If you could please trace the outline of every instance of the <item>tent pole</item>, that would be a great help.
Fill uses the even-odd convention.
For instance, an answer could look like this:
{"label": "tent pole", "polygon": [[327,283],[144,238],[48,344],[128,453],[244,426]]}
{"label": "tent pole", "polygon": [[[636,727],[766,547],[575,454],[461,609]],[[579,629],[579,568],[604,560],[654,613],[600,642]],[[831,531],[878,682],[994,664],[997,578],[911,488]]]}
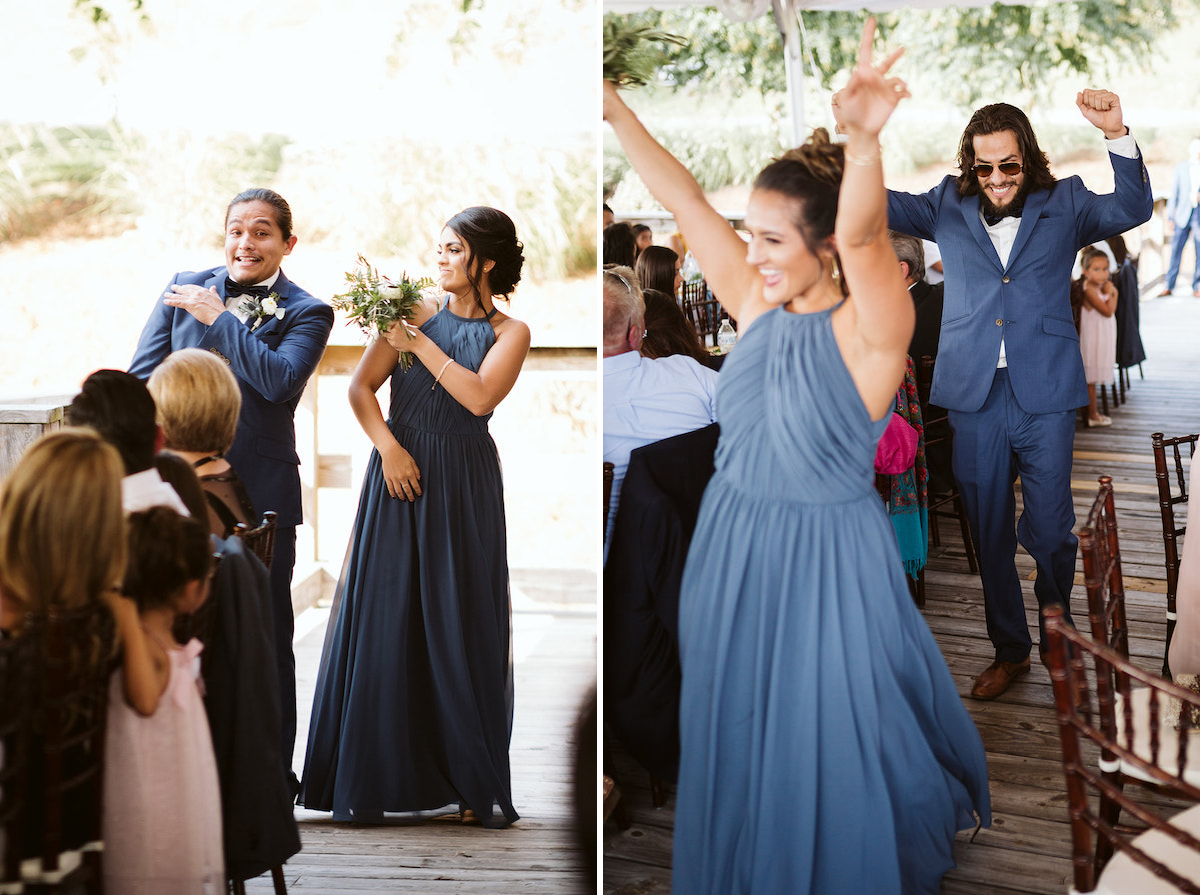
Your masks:
{"label": "tent pole", "polygon": [[791,113],[793,146],[800,145],[807,137],[804,103],[804,75],[801,42],[795,0],[772,0],[772,8],[774,17],[781,34],[783,44],[789,103]]}

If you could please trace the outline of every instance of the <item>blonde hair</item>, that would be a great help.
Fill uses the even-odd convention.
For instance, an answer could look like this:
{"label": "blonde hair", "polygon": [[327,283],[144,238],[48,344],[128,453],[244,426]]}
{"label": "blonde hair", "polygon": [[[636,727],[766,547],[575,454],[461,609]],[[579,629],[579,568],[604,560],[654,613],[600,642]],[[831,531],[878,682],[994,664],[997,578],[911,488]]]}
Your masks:
{"label": "blonde hair", "polygon": [[42,438],[31,446],[0,488],[0,588],[11,610],[20,616],[54,607],[77,609],[96,602],[104,592],[120,585],[127,560],[121,493],[124,468],[118,451],[89,428],[65,428]]}
{"label": "blonde hair", "polygon": [[156,405],[156,420],[163,432],[165,448],[193,452],[226,452],[234,441],[241,404],[241,392],[236,378],[228,366],[213,353],[195,348],[174,351],[154,370],[147,384]]}

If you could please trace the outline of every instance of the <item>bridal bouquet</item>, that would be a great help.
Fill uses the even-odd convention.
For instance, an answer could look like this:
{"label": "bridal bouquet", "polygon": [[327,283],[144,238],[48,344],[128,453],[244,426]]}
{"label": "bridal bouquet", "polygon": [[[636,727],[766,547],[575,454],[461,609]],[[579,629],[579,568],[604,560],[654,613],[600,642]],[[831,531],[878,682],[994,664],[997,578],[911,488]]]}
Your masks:
{"label": "bridal bouquet", "polygon": [[650,82],[663,60],[662,50],[652,45],[656,42],[684,46],[688,41],[683,37],[645,26],[639,27],[629,25],[616,16],[610,16],[604,21],[603,78],[621,87],[641,86]]}
{"label": "bridal bouquet", "polygon": [[[333,296],[332,307],[346,313],[368,336],[383,335],[391,325],[401,320],[411,320],[423,296],[423,291],[435,285],[434,279],[425,277],[410,281],[405,271],[397,283],[382,275],[359,254],[356,268],[344,274],[350,287],[346,293]],[[401,367],[406,370],[412,365],[412,354],[403,351],[400,356]]]}

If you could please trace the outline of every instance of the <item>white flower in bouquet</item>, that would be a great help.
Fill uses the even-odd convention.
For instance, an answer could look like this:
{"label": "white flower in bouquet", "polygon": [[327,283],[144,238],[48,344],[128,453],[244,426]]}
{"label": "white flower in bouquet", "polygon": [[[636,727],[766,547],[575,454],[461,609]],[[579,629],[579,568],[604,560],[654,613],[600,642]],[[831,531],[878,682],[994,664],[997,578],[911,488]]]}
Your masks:
{"label": "white flower in bouquet", "polygon": [[[380,274],[359,254],[357,267],[344,275],[351,286],[347,293],[333,296],[332,307],[342,311],[369,336],[382,335],[398,320],[412,320],[423,297],[422,291],[434,286],[434,280],[426,277],[411,281],[405,271],[397,283]],[[412,355],[408,352],[400,352],[400,365],[406,370],[412,365]]]}

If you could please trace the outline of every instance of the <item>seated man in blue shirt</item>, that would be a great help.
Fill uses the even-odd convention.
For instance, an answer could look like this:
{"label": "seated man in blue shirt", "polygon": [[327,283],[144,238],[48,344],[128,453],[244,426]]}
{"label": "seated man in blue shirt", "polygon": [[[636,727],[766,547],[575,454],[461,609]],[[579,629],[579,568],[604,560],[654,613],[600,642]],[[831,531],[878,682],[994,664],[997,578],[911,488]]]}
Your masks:
{"label": "seated man in blue shirt", "polygon": [[644,332],[644,302],[635,274],[628,267],[614,266],[604,270],[604,380],[603,460],[614,463],[614,476],[605,537],[607,546],[615,519],[621,486],[632,450],[655,441],[704,427],[716,421],[715,397],[717,373],[689,357],[679,355],[654,359],[641,357],[639,350]]}

